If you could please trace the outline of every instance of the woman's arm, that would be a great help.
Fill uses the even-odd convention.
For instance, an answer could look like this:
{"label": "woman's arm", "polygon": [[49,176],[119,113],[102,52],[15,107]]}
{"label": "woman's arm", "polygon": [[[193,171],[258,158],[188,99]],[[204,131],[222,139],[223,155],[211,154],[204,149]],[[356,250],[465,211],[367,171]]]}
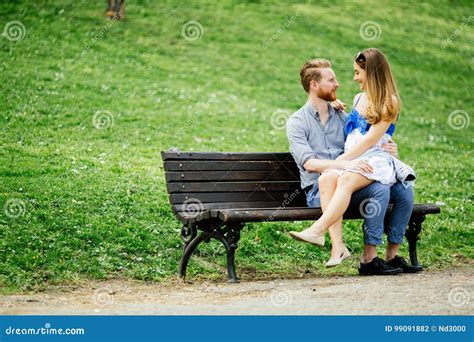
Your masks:
{"label": "woman's arm", "polygon": [[368,150],[378,142],[388,129],[391,123],[383,120],[378,123],[371,126],[369,130],[363,137],[359,143],[355,145],[355,146],[338,157],[336,160],[351,160],[357,158]]}

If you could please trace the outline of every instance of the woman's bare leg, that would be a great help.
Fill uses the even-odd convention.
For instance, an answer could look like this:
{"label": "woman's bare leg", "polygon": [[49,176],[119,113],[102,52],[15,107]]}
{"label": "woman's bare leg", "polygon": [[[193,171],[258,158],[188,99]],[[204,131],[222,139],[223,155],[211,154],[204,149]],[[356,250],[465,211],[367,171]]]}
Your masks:
{"label": "woman's bare leg", "polygon": [[373,181],[357,173],[347,172],[339,177],[336,189],[333,196],[322,215],[311,227],[306,230],[308,234],[318,236],[324,235],[325,231],[340,219],[349,206],[352,193],[372,183]]}
{"label": "woman's bare leg", "polygon": [[[337,173],[329,171],[324,173],[319,177],[318,182],[321,201],[321,207],[324,212],[333,196],[336,189],[337,183],[339,177]],[[342,223],[342,216],[329,228],[329,233],[331,241],[331,259],[340,258],[341,256],[347,249],[343,240]]]}

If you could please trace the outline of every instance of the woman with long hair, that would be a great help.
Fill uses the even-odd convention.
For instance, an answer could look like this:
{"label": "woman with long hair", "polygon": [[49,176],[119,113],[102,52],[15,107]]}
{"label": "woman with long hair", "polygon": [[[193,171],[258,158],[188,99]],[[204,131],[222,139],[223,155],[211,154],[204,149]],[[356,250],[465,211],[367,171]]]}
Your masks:
{"label": "woman with long hair", "polygon": [[[398,179],[407,182],[416,179],[412,169],[385,151],[381,146],[390,140],[395,130],[395,126],[401,106],[401,102],[398,92],[388,61],[380,50],[374,48],[370,48],[358,53],[354,61],[354,80],[358,82],[363,92],[355,96],[353,109],[346,119],[345,133],[347,137],[344,148],[345,152],[336,160],[361,160],[363,165],[357,169],[330,169],[324,172],[318,179],[319,189],[328,189],[328,183],[334,183],[334,191],[329,193],[321,192],[322,216],[310,227],[302,232],[289,232],[293,238],[320,246],[324,246],[325,234],[329,227],[342,218],[350,203],[351,197],[354,192],[369,185],[375,181],[389,185],[395,184]],[[339,258],[329,260],[327,266],[335,266],[351,254],[346,248]]]}

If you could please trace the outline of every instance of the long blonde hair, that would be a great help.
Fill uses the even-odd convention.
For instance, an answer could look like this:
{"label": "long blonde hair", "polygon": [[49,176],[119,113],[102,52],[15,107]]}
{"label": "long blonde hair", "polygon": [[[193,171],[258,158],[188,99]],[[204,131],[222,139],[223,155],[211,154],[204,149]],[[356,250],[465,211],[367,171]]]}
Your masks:
{"label": "long blonde hair", "polygon": [[382,52],[375,48],[369,48],[357,54],[355,61],[359,66],[366,71],[366,92],[368,99],[368,104],[366,118],[368,123],[375,124],[382,120],[392,122],[397,116],[401,108],[401,101],[388,61]]}

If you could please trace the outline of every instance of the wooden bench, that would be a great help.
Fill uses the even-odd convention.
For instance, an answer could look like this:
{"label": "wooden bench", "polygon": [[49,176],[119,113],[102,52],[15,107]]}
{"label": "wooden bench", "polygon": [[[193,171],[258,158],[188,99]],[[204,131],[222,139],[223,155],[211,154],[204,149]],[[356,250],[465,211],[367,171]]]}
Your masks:
{"label": "wooden bench", "polygon": [[[240,233],[246,222],[317,220],[322,213],[321,208],[307,208],[305,194],[301,188],[298,168],[290,153],[218,153],[184,152],[170,150],[161,152],[164,165],[167,189],[174,214],[182,222],[181,237],[184,243],[184,249],[179,268],[179,276],[185,278],[188,260],[201,242],[216,239],[224,245],[227,253],[227,266],[229,282],[238,282],[234,262],[234,254],[240,237]],[[410,262],[414,265],[418,265],[416,245],[421,228],[426,215],[440,213],[440,208],[433,204],[415,204],[406,234],[409,245]],[[349,211],[344,214],[344,219],[362,219],[360,211]],[[389,206],[386,219],[393,208]]]}

